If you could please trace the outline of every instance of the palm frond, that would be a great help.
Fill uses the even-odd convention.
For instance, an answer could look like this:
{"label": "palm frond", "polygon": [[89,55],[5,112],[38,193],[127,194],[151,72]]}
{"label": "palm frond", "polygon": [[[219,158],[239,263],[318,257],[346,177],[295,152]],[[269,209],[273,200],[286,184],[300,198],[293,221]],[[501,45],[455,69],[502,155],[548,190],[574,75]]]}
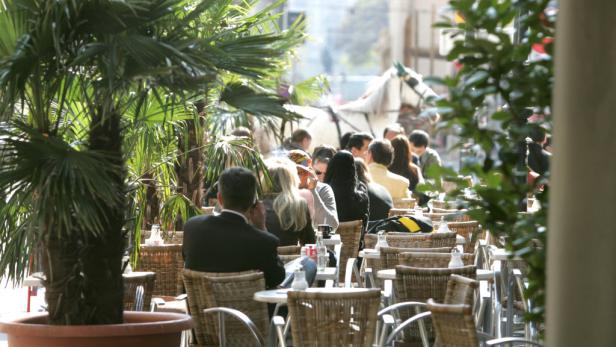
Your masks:
{"label": "palm frond", "polygon": [[170,196],[164,203],[161,210],[161,223],[166,230],[174,230],[174,226],[178,218],[184,221],[188,220],[190,217],[198,215],[202,213],[199,207],[193,204],[192,201],[182,194],[178,193]]}
{"label": "palm frond", "polygon": [[[0,129],[0,135],[3,139],[1,148],[2,162],[0,169],[0,191],[8,192],[11,197],[9,205],[19,205],[24,202],[15,200],[18,197],[24,201],[29,201],[27,217],[18,219],[23,223],[19,227],[43,235],[50,233],[61,239],[71,233],[84,233],[83,239],[103,233],[104,207],[115,203],[123,197],[124,191],[117,191],[117,187],[108,184],[117,169],[108,159],[106,154],[101,152],[75,150],[67,143],[58,138],[45,135],[23,124],[16,124]],[[51,224],[56,227],[47,229]]]}
{"label": "palm frond", "polygon": [[206,184],[211,185],[217,181],[221,173],[227,168],[235,166],[244,167],[254,172],[259,177],[269,177],[267,169],[259,152],[255,150],[252,140],[244,137],[228,136],[220,136],[212,139],[206,146],[205,154],[208,159],[208,165],[206,166],[205,175]]}

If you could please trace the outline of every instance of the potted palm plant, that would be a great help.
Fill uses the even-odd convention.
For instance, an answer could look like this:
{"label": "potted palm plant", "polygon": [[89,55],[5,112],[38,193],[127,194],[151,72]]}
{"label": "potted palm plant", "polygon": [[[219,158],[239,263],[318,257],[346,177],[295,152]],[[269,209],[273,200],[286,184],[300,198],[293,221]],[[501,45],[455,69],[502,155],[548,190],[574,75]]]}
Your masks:
{"label": "potted palm plant", "polygon": [[[176,345],[180,331],[190,327],[190,319],[183,317],[127,314],[122,311],[123,287],[120,262],[125,249],[126,163],[123,137],[127,129],[139,129],[151,99],[172,107],[204,96],[223,70],[258,79],[263,71],[271,67],[270,56],[284,54],[284,45],[277,44],[286,34],[258,32],[259,19],[246,14],[246,25],[256,28],[241,35],[229,35],[235,28],[226,29],[227,35],[213,35],[212,27],[227,26],[224,22],[208,22],[208,14],[233,5],[231,0],[200,1],[178,0],[1,0],[0,8],[0,191],[4,197],[0,201],[0,268],[14,280],[22,279],[28,266],[28,256],[36,252],[41,255],[49,313],[17,324],[2,324],[0,329],[8,333],[10,345],[67,345],[75,343],[65,339],[77,337],[79,346],[99,346],[113,343],[118,346],[135,345],[136,340],[151,345]],[[89,342],[85,337],[102,337],[103,341]],[[149,340],[135,335],[151,335]]]}

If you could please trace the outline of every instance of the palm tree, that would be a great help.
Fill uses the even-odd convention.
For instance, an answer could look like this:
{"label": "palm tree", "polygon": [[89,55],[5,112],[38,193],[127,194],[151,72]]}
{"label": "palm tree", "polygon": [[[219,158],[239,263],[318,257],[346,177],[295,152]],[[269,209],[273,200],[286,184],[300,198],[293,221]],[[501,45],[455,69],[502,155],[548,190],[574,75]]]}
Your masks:
{"label": "palm tree", "polygon": [[[207,13],[220,6],[229,6],[230,0],[205,1],[173,0],[3,0],[0,28],[11,27],[12,31],[2,31],[0,65],[0,133],[2,157],[0,164],[0,190],[6,193],[6,201],[1,204],[0,225],[4,227],[0,233],[1,265],[14,280],[23,276],[29,254],[36,248],[42,248],[50,324],[95,324],[118,323],[122,321],[122,293],[121,260],[125,244],[124,225],[127,194],[123,137],[127,129],[139,127],[145,118],[147,101],[154,97],[173,105],[200,98],[223,71],[258,79],[272,64],[268,57],[280,36],[266,33],[249,36],[229,34],[243,28],[230,28],[222,32],[207,32]],[[135,117],[128,119],[124,116],[132,109]]]}

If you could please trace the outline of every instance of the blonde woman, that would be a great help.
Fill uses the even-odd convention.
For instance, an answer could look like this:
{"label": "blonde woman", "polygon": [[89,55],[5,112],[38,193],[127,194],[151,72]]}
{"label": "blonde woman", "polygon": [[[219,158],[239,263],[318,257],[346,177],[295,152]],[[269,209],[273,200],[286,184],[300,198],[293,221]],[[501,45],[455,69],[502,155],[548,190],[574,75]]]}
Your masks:
{"label": "blonde woman", "polygon": [[300,196],[299,187],[300,182],[295,164],[286,158],[280,158],[271,160],[266,163],[268,167],[268,172],[271,179],[271,184],[264,184],[265,193],[263,201],[266,211],[266,226],[268,231],[280,238],[280,246],[294,245],[301,244],[314,243],[316,238],[310,217],[307,202]]}

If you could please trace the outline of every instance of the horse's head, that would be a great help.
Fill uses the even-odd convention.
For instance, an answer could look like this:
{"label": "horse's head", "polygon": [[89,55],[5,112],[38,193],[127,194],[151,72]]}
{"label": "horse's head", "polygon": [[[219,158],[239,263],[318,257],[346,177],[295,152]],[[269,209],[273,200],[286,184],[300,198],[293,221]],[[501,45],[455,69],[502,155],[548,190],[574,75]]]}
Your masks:
{"label": "horse's head", "polygon": [[[436,97],[437,95],[427,84],[423,82],[423,76],[411,69],[405,67],[402,73],[398,67],[395,71],[395,77],[391,79],[399,78],[400,90],[400,105],[405,104],[412,105],[419,113],[423,108],[426,100],[431,97]],[[390,69],[394,71],[394,68]]]}

